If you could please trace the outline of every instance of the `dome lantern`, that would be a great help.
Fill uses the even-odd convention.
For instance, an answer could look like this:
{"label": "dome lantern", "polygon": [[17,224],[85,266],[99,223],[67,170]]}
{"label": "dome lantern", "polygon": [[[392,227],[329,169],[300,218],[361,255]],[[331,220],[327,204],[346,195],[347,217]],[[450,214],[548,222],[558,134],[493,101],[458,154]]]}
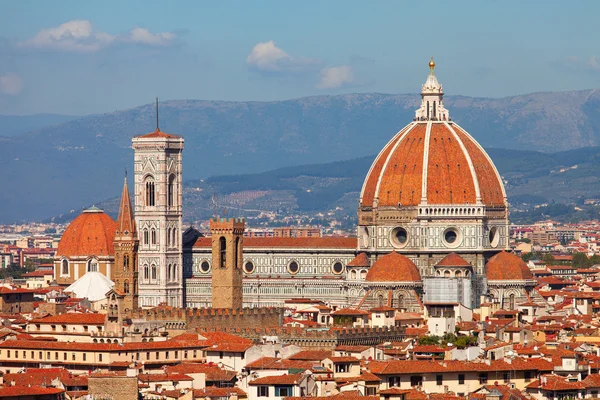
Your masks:
{"label": "dome lantern", "polygon": [[422,86],[421,94],[422,102],[420,107],[415,114],[415,120],[420,121],[446,121],[450,120],[448,110],[445,109],[443,105],[443,94],[444,96],[442,85],[439,83],[435,74],[435,68],[436,64],[432,56],[429,63],[430,72],[425,82]]}

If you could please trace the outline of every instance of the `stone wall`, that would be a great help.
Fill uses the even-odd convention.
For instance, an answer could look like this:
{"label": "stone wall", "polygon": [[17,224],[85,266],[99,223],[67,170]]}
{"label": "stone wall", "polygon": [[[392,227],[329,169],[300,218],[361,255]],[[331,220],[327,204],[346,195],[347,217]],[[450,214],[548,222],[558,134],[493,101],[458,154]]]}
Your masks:
{"label": "stone wall", "polygon": [[187,309],[173,308],[169,309],[139,310],[136,317],[149,321],[160,321],[168,323],[184,323],[186,325],[176,324],[178,329],[191,329],[207,327],[222,329],[230,328],[275,327],[281,327],[283,320],[283,308],[247,308],[238,310],[232,309],[215,309],[211,308],[193,309]]}
{"label": "stone wall", "polygon": [[91,375],[88,380],[88,393],[98,399],[125,400],[138,399],[138,382],[137,377],[118,376],[114,375],[106,376],[97,376]]}

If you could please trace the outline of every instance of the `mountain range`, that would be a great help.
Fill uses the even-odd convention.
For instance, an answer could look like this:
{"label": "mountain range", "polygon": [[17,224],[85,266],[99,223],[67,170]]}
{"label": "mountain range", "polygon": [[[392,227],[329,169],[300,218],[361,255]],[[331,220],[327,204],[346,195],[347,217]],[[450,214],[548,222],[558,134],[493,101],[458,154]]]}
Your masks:
{"label": "mountain range", "polygon": [[[190,100],[173,100],[160,103],[161,131],[183,135],[186,141],[184,153],[184,178],[188,180],[220,175],[252,174],[285,167],[352,159],[376,154],[393,135],[411,120],[420,98],[415,95],[394,95],[373,93],[310,97],[276,102],[233,102]],[[124,170],[132,168],[131,136],[152,132],[155,128],[154,104],[131,109],[74,119],[66,122],[0,138],[0,184],[7,189],[0,192],[0,222],[42,219],[119,195]],[[600,92],[595,90],[569,92],[539,93],[497,99],[448,96],[445,101],[451,117],[465,128],[485,147],[543,151],[547,152],[574,149],[600,144]],[[552,160],[554,156],[538,153],[525,156],[521,178],[515,170],[515,179],[526,179],[531,170],[537,170],[539,165],[529,160]],[[364,169],[353,161],[344,167],[356,171],[355,179],[362,180],[369,166]],[[502,155],[493,157],[502,172]],[[513,193],[521,194],[518,184]],[[505,161],[510,164],[514,160],[509,156]]]}

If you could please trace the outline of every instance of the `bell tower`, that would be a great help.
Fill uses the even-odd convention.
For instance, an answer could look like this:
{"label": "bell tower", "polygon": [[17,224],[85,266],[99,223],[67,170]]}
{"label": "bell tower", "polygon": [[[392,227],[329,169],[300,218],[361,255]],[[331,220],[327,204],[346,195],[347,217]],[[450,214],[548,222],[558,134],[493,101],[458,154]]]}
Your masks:
{"label": "bell tower", "polygon": [[212,308],[241,309],[243,306],[243,290],[242,283],[243,273],[242,269],[243,257],[243,235],[245,228],[245,222],[243,218],[213,218],[210,222],[210,226],[212,241]]}
{"label": "bell tower", "polygon": [[115,263],[112,273],[112,279],[115,284],[114,288],[120,295],[124,296],[120,314],[129,315],[138,308],[138,276],[137,265],[138,241],[136,225],[132,211],[130,198],[128,189],[127,178],[125,177],[117,222],[117,228],[114,239]]}
{"label": "bell tower", "polygon": [[135,178],[135,216],[140,239],[138,258],[139,284],[139,298],[141,307],[155,307],[162,303],[175,307],[183,307],[182,236],[182,153],[185,141],[182,137],[162,132],[157,128],[155,132],[133,138]]}

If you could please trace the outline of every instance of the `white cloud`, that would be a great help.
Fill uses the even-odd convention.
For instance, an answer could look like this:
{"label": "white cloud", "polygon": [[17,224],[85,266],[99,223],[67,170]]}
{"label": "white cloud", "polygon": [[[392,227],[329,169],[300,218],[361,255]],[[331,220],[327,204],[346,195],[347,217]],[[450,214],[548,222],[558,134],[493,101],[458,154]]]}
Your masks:
{"label": "white cloud", "polygon": [[600,61],[597,56],[592,56],[588,59],[587,64],[587,66],[592,69],[595,70],[600,71]]}
{"label": "white cloud", "polygon": [[332,89],[341,87],[350,84],[354,83],[355,79],[354,72],[352,67],[348,65],[342,65],[331,67],[323,68],[320,73],[320,80],[317,84],[317,88],[324,89]]}
{"label": "white cloud", "polygon": [[73,20],[55,27],[41,30],[33,37],[18,44],[23,47],[71,52],[89,53],[94,52],[120,42],[144,44],[154,46],[162,46],[167,45],[174,41],[176,37],[175,34],[168,32],[153,34],[148,29],[137,27],[133,29],[126,35],[112,35],[108,33],[95,30],[89,20]]}
{"label": "white cloud", "polygon": [[165,46],[171,44],[175,40],[176,36],[174,33],[167,32],[152,34],[148,29],[136,27],[130,31],[129,35],[123,38],[124,41],[149,45],[158,46]]}
{"label": "white cloud", "polygon": [[0,75],[0,94],[14,95],[18,95],[22,91],[23,87],[23,82],[21,78],[15,74],[9,73],[4,75]]}
{"label": "white cloud", "polygon": [[246,62],[249,66],[263,72],[293,72],[297,73],[306,71],[312,69],[321,64],[319,60],[302,57],[293,57],[277,46],[273,40],[266,42],[261,42],[255,45],[247,57]]}

